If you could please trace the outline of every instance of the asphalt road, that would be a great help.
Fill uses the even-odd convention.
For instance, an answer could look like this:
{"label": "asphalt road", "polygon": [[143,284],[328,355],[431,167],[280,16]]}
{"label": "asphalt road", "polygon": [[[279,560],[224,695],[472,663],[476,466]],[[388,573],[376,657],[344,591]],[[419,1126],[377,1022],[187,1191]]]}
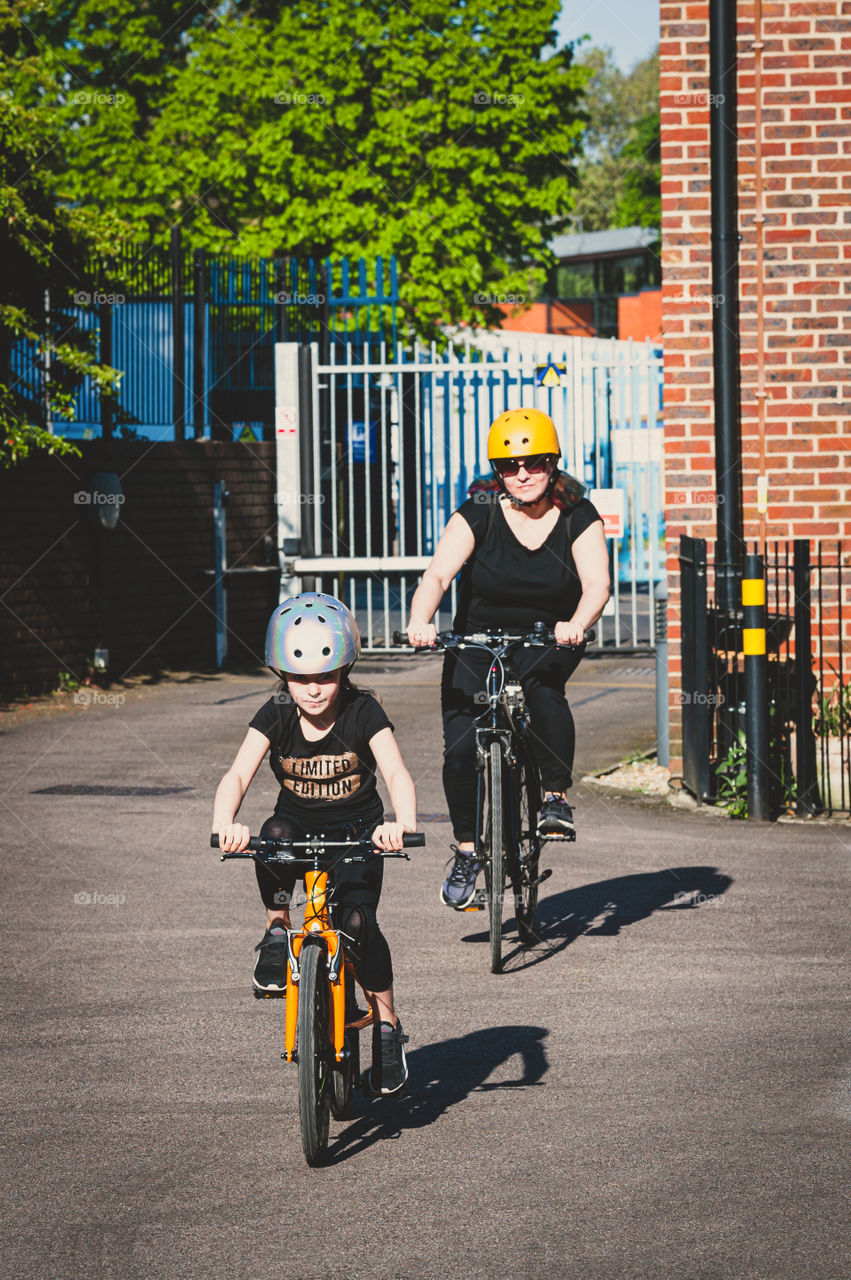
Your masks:
{"label": "asphalt road", "polygon": [[[381,916],[394,956],[398,1004],[410,1037],[410,1088],[400,1100],[359,1101],[353,1121],[332,1125],[331,1165],[308,1170],[300,1151],[295,1069],[281,1063],[283,1003],[252,999],[249,979],[263,919],[249,864],[221,864],[207,846],[213,790],[271,682],[260,676],[191,677],[123,692],[126,701],[77,706],[67,697],[51,707],[3,717],[4,1015],[4,1225],[0,1267],[2,1276],[111,1280],[264,1280],[317,1275],[383,1280],[478,1278],[845,1280],[849,1274],[845,1177],[851,1100],[847,1069],[847,912],[848,824],[745,824],[577,788],[578,843],[547,858],[554,876],[543,886],[540,947],[511,952],[505,975],[488,974],[483,915],[450,913],[437,899],[450,837],[440,782],[438,666],[422,658],[360,670],[360,682],[380,689],[418,787],[429,845],[409,863],[388,864]],[[571,685],[579,733],[578,769],[597,769],[653,741],[653,677],[646,659],[585,661]],[[276,788],[265,766],[244,807],[255,826],[270,810]]]}

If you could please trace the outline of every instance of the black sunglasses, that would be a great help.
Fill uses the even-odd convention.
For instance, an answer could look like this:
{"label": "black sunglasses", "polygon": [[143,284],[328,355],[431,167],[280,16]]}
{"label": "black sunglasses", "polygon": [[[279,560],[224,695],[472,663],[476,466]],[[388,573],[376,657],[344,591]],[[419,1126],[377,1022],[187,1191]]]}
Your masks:
{"label": "black sunglasses", "polygon": [[539,454],[527,457],[513,458],[501,458],[493,460],[494,467],[501,476],[514,476],[518,474],[521,466],[525,467],[528,474],[533,475],[551,472],[557,460],[550,454]]}

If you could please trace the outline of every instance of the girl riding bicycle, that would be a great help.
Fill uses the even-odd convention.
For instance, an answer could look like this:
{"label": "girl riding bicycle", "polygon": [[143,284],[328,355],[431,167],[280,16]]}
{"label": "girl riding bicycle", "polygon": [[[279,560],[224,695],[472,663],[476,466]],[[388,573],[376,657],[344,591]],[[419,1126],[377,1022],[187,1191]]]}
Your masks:
{"label": "girl riding bicycle", "polygon": [[[359,838],[369,832],[377,849],[401,850],[403,833],[416,831],[415,787],[396,744],[391,724],[377,699],[351,685],[349,673],[360,652],[360,637],[354,617],[341,601],[322,593],[306,593],[287,600],[274,611],[266,632],[266,663],[282,681],[279,691],[259,709],[231,766],[218,785],[212,826],[223,852],[240,852],[247,847],[251,831],[235,820],[246,791],[267,752],[280,790],[274,814],[263,823],[261,837],[303,839],[322,834],[331,839]],[[403,1087],[407,1074],[402,1027],[394,1008],[390,949],[376,919],[384,862],[378,857],[368,863],[334,867],[330,878],[341,931],[350,939],[356,975],[380,1021],[381,1054],[380,1093],[395,1093]],[[289,908],[297,874],[255,863],[258,885],[267,912],[266,933],[257,948],[253,987],[262,994],[284,994]],[[390,795],[397,820],[385,821],[374,773],[379,770]]]}
{"label": "girl riding bicycle", "polygon": [[[539,410],[522,408],[502,413],[491,426],[487,443],[493,476],[471,486],[471,497],[451,516],[411,604],[407,636],[413,646],[433,645],[436,633],[431,619],[456,575],[463,570],[454,630],[461,633],[494,628],[525,632],[539,621],[554,629],[557,646],[516,652],[514,662],[530,711],[534,746],[545,794],[537,833],[543,838],[575,839],[573,812],[565,796],[571,785],[575,738],[573,718],[564,695],[565,684],[583,656],[585,633],[601,615],[610,591],[609,562],[601,518],[591,503],[582,498],[582,486],[557,469],[561,448],[552,418]],[[473,724],[482,707],[475,700],[483,688],[490,658],[478,650],[446,653],[441,689],[445,747],[443,781],[455,838],[453,866],[440,891],[444,904],[462,910],[474,897],[479,865],[475,859],[476,783]]]}

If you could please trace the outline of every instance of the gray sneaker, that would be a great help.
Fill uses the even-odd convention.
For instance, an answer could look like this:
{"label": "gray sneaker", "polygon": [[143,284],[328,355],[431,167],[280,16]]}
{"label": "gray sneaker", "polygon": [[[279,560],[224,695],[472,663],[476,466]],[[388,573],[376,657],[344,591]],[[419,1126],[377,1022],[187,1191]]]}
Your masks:
{"label": "gray sneaker", "polygon": [[463,910],[474,898],[477,877],[481,869],[481,864],[475,860],[474,854],[461,851],[454,845],[450,845],[455,855],[452,868],[441,889],[440,898],[444,904],[458,910]]}
{"label": "gray sneaker", "polygon": [[398,1021],[395,1028],[389,1023],[382,1021],[380,1025],[380,1067],[377,1071],[375,1063],[368,1077],[368,1092],[375,1096],[388,1096],[399,1092],[407,1081],[408,1071],[404,1049],[404,1044],[408,1042],[408,1037],[403,1031],[401,1021]]}

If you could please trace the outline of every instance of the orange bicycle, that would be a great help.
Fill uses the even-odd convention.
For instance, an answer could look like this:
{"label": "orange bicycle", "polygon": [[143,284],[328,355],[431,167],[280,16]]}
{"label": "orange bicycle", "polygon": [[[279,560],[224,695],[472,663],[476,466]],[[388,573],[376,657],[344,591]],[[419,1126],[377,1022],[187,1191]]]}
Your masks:
{"label": "orange bicycle", "polygon": [[[316,836],[304,841],[252,837],[245,852],[223,854],[221,860],[252,859],[273,867],[303,863],[306,901],[302,928],[288,930],[284,1061],[297,1063],[300,1128],[304,1155],[310,1167],[323,1164],[327,1151],[330,1117],[345,1119],[349,1113],[353,1091],[359,1079],[359,1031],[375,1023],[374,1010],[362,1011],[356,1006],[354,966],[345,946],[346,937],[335,922],[333,891],[327,890],[330,867],[339,863],[365,862],[373,856],[408,858],[407,852],[374,850],[370,838],[342,841]],[[425,845],[424,833],[405,834],[405,849]],[[211,835],[211,847],[218,848],[218,835]]]}

